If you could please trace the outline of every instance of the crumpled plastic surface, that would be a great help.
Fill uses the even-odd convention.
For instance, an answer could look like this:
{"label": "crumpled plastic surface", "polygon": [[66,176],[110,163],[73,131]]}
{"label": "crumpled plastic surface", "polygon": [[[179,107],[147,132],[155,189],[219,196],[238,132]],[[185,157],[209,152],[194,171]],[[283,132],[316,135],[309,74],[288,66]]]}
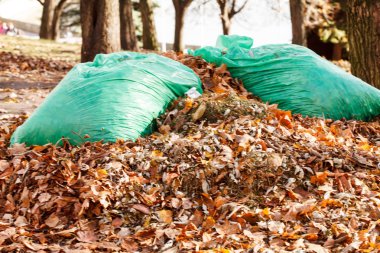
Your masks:
{"label": "crumpled plastic surface", "polygon": [[252,48],[253,40],[247,37],[233,35],[235,36],[219,36],[216,47],[206,47],[195,50],[192,54],[203,58],[208,62],[218,65],[226,64],[232,76],[241,79],[246,89],[266,102],[278,104],[281,109],[287,110],[307,116],[316,116],[335,119],[336,120],[344,118],[348,119],[369,120],[380,114],[380,91],[343,70],[304,47],[296,45],[286,44],[268,45]]}
{"label": "crumpled plastic surface", "polygon": [[80,144],[86,141],[97,141],[101,140],[113,142],[119,139],[134,140],[141,136],[151,133],[154,126],[154,120],[163,113],[172,100],[184,95],[190,89],[194,87],[202,94],[201,83],[198,76],[189,68],[171,59],[154,54],[143,54],[131,52],[123,52],[106,55],[97,55],[93,62],[79,64],[74,67],[49,95],[41,105],[22,126],[18,127],[11,139],[11,144],[18,143],[25,143],[29,145],[41,145],[49,143],[60,143],[60,139],[64,136],[71,144]]}

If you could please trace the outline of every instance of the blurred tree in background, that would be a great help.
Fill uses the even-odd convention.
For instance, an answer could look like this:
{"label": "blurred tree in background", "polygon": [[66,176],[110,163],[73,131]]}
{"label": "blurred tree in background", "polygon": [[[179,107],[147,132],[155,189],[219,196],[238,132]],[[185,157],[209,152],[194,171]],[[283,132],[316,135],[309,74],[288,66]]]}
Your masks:
{"label": "blurred tree in background", "polygon": [[[380,1],[366,0],[289,0],[293,36],[292,43],[306,46],[327,59],[334,60],[347,59],[349,54],[353,74],[380,88]],[[140,44],[144,49],[158,50],[157,34],[154,19],[154,9],[157,5],[156,1],[149,0],[38,0],[43,6],[40,31],[40,38],[56,40],[60,37],[60,31],[70,30],[76,33],[82,32],[83,43],[82,48],[82,61],[92,60],[96,53],[106,53],[120,50],[120,45],[123,50],[138,50]],[[209,6],[206,12],[218,10],[224,34],[230,34],[232,19],[248,5],[249,0],[172,0],[175,13],[175,25],[173,50],[178,51],[184,50],[183,33],[185,17],[190,5],[197,6]],[[115,18],[115,13],[119,13],[118,18]],[[275,3],[268,0],[268,4]]]}
{"label": "blurred tree in background", "polygon": [[347,50],[346,22],[345,13],[340,2],[341,1],[325,0],[290,0],[290,6],[293,36],[292,43],[305,46],[328,59],[339,60],[343,58],[343,51]]}
{"label": "blurred tree in background", "polygon": [[119,4],[120,6],[120,30],[121,48],[125,50],[130,50],[134,51],[138,50],[136,31],[134,23],[133,14],[133,4],[132,0],[120,0]]}
{"label": "blurred tree in background", "polygon": [[154,15],[153,8],[154,10],[153,2],[150,0],[140,0],[139,4],[139,8],[141,13],[142,25],[143,29],[142,30],[142,34],[143,48],[145,49],[154,50],[158,50],[158,44],[156,30],[154,20]]}
{"label": "blurred tree in background", "polygon": [[61,16],[65,7],[71,0],[47,0],[43,1],[41,0],[37,0],[42,4],[43,8],[41,20],[40,33],[40,38],[44,39],[55,40],[59,39],[60,35],[60,24]]}
{"label": "blurred tree in background", "polygon": [[348,34],[350,51],[349,57],[352,67],[352,73],[358,77],[378,88],[380,88],[380,1],[376,0],[348,0],[347,3]]}
{"label": "blurred tree in background", "polygon": [[305,19],[306,5],[304,1],[302,0],[289,0],[291,17],[292,29],[292,43],[304,46],[307,46],[306,33]]}
{"label": "blurred tree in background", "polygon": [[172,0],[173,2],[174,7],[175,11],[175,26],[174,39],[173,50],[176,51],[183,51],[183,29],[185,17],[187,11],[190,5],[193,1],[194,0]]}
{"label": "blurred tree in background", "polygon": [[238,5],[239,0],[217,0],[220,10],[220,17],[222,25],[223,33],[224,35],[228,35],[230,32],[231,26],[231,22],[234,16],[239,13],[244,9],[248,2],[248,0],[242,1],[240,5]]}
{"label": "blurred tree in background", "polygon": [[380,1],[366,0],[290,0],[290,5],[293,35],[293,43],[306,46],[329,59],[338,60],[347,57],[343,54],[348,54],[350,60],[352,73],[358,77],[380,89],[380,5]]}
{"label": "blurred tree in background", "polygon": [[[97,53],[108,53],[115,52],[120,50],[120,27],[119,4],[119,0],[81,0],[80,3],[81,25],[82,29],[82,44],[81,61],[83,62],[92,61]],[[119,15],[115,15],[116,12]]]}
{"label": "blurred tree in background", "polygon": [[71,33],[76,36],[80,36],[81,34],[80,10],[80,0],[71,0],[65,7],[62,13],[61,17],[60,28],[61,32],[67,33]]}

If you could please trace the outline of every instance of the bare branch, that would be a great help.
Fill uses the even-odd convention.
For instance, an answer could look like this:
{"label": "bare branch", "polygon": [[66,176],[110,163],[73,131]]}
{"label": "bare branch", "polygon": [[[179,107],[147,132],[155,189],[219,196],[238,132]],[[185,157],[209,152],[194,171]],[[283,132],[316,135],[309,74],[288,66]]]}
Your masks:
{"label": "bare branch", "polygon": [[200,5],[205,5],[209,3],[210,2],[212,1],[210,0],[204,0],[202,4]]}
{"label": "bare branch", "polygon": [[177,9],[178,9],[180,4],[180,2],[179,4],[180,0],[172,0],[173,4],[176,10]]}
{"label": "bare branch", "polygon": [[[240,12],[244,9],[248,2],[248,0],[247,0],[242,4],[244,5],[241,5],[239,9],[235,10],[234,7],[232,10],[231,8],[230,17],[232,17]],[[236,1],[232,2],[235,3],[235,2]]]}
{"label": "bare branch", "polygon": [[231,8],[230,9],[230,13],[234,12],[235,10],[236,0],[232,0]]}
{"label": "bare branch", "polygon": [[42,0],[41,0],[37,0],[43,7],[44,3]]}
{"label": "bare branch", "polygon": [[71,1],[65,0],[60,0],[57,6],[55,7],[59,9],[60,9],[64,7],[66,4],[70,2]]}
{"label": "bare branch", "polygon": [[193,1],[194,0],[184,0],[184,2],[183,3],[185,7],[189,6]]}
{"label": "bare branch", "polygon": [[218,5],[220,6],[224,6],[226,3],[226,1],[224,0],[217,0]]}
{"label": "bare branch", "polygon": [[226,4],[226,0],[217,0],[217,2],[219,6],[221,13],[221,15],[222,17],[225,12]]}

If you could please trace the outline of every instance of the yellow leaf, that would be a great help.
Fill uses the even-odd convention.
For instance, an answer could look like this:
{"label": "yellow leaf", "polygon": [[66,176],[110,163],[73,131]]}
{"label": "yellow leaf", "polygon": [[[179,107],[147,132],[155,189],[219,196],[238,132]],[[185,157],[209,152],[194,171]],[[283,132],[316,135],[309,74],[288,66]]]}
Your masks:
{"label": "yellow leaf", "polygon": [[214,219],[212,218],[214,217],[208,216],[204,222],[203,222],[202,226],[204,231],[205,231],[213,227],[215,224],[216,223]]}
{"label": "yellow leaf", "polygon": [[159,132],[162,134],[166,134],[170,133],[171,129],[172,128],[168,125],[163,125],[159,127]]}
{"label": "yellow leaf", "polygon": [[264,208],[262,212],[262,215],[265,217],[270,218],[270,209],[268,208]]}
{"label": "yellow leaf", "polygon": [[185,105],[183,109],[182,108],[182,113],[186,113],[185,114],[191,110],[193,105],[193,100],[191,98],[187,98],[185,102]]}
{"label": "yellow leaf", "polygon": [[144,221],[143,226],[144,227],[146,228],[149,227],[151,219],[150,215],[149,217],[148,215]]}
{"label": "yellow leaf", "polygon": [[201,163],[202,165],[206,165],[210,162],[209,161],[201,159]]}
{"label": "yellow leaf", "polygon": [[219,249],[218,251],[221,253],[231,253],[231,251],[227,249]]}
{"label": "yellow leaf", "polygon": [[152,157],[157,157],[155,158],[162,157],[163,156],[163,152],[162,152],[159,150],[154,150],[153,152],[152,150],[152,155],[151,153]]}
{"label": "yellow leaf", "polygon": [[103,169],[97,169],[96,173],[96,177],[97,179],[101,179],[105,177],[107,177],[108,173],[107,170]]}
{"label": "yellow leaf", "polygon": [[213,154],[206,151],[204,151],[204,154],[206,158],[212,158],[213,156]]}
{"label": "yellow leaf", "polygon": [[298,143],[294,143],[293,146],[293,147],[297,149],[302,149],[300,150],[304,149],[302,145]]}
{"label": "yellow leaf", "polygon": [[365,142],[363,142],[359,144],[359,149],[366,151],[367,151],[371,150],[371,146],[367,143]]}

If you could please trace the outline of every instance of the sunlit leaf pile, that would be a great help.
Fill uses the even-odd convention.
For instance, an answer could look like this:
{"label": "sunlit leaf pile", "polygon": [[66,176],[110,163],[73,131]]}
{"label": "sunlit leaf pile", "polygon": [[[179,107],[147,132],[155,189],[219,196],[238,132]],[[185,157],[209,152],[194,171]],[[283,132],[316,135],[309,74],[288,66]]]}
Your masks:
{"label": "sunlit leaf pile", "polygon": [[187,97],[178,99],[158,121],[158,132],[134,142],[122,141],[115,143],[87,143],[79,147],[71,146],[66,140],[61,148],[52,145],[28,147],[18,144],[9,149],[9,139],[16,126],[23,122],[23,117],[4,120],[0,126],[0,249],[5,252],[19,251],[60,252],[277,252],[372,252],[380,249],[380,166],[380,122],[336,121],[318,118],[305,118],[263,103],[246,92],[241,83],[231,77],[224,66],[217,68],[197,58],[169,53],[168,56],[190,66],[201,78],[206,93],[195,99]]}

